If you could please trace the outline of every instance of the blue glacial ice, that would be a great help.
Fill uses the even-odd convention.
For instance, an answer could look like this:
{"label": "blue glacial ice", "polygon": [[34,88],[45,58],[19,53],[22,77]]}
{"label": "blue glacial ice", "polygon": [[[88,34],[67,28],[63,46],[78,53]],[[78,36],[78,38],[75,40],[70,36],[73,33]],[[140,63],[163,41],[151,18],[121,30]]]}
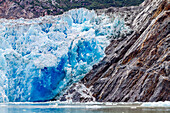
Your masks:
{"label": "blue glacial ice", "polygon": [[108,37],[112,36],[116,36],[130,32],[129,28],[125,25],[123,20],[117,17],[112,21],[108,16],[104,15],[97,15],[92,9],[92,11],[82,8],[80,9],[74,9],[67,12],[61,15],[57,16],[49,16],[41,17],[34,19],[23,19],[23,18],[15,20],[0,19],[0,102],[7,102],[5,101],[14,102],[39,101],[44,101],[49,100],[53,98],[57,95],[61,93],[66,87],[73,83],[78,81],[91,69],[93,65],[99,62],[105,55],[104,50],[108,46],[110,42]]}

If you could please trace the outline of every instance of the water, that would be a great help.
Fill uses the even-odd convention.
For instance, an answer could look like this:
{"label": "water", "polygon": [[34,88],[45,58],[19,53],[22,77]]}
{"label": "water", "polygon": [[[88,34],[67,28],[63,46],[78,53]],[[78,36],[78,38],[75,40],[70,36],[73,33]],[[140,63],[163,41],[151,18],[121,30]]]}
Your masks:
{"label": "water", "polygon": [[161,106],[163,107],[157,106],[143,106],[142,107],[143,103],[83,103],[85,104],[77,103],[70,103],[72,104],[66,103],[51,102],[41,103],[32,103],[28,102],[30,103],[4,103],[0,104],[0,109],[1,113],[170,113],[170,102],[168,102],[167,106]]}

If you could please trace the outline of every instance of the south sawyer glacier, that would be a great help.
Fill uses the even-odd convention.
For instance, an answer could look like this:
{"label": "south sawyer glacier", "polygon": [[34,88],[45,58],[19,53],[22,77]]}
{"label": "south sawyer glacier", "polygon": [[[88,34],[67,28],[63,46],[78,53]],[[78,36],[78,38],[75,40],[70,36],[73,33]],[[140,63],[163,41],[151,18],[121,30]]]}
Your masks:
{"label": "south sawyer glacier", "polygon": [[10,19],[0,19],[0,102],[24,102],[47,101],[54,98],[55,96],[60,94],[63,91],[70,85],[80,80],[87,73],[91,70],[93,65],[99,62],[105,55],[104,50],[110,44],[109,36],[117,37],[121,35],[125,35],[131,31],[124,23],[122,19],[118,17],[111,18],[105,15],[97,15],[94,10],[89,10],[82,8],[78,9],[74,9],[57,16],[49,16],[41,17],[33,19],[25,19],[21,18],[16,20]]}

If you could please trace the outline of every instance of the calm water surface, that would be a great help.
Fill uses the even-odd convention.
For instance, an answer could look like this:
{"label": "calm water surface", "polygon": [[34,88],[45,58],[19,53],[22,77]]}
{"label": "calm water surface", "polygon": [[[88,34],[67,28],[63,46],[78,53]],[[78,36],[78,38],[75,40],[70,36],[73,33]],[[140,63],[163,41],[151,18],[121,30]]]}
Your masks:
{"label": "calm water surface", "polygon": [[170,113],[170,107],[141,107],[141,104],[104,104],[72,104],[46,103],[8,103],[4,104],[0,104],[0,113]]}

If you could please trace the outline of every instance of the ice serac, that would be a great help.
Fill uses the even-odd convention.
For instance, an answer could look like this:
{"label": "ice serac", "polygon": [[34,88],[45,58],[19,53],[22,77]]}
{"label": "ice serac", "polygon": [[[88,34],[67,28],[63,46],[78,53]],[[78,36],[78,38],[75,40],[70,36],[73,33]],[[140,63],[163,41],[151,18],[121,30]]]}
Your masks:
{"label": "ice serac", "polygon": [[77,9],[71,10],[59,16],[47,16],[34,19],[24,19],[22,18],[15,20],[0,19],[0,86],[0,102],[8,101],[13,102],[24,101],[44,101],[52,99],[57,95],[59,95],[70,85],[75,82],[79,81],[88,71],[92,69],[92,66],[100,61],[105,55],[104,50],[110,44],[109,37],[112,35],[125,35],[131,31],[126,25],[125,27],[124,21],[117,17],[111,20],[108,16],[102,15],[97,15],[94,10],[90,11],[81,7],[81,9]]}

